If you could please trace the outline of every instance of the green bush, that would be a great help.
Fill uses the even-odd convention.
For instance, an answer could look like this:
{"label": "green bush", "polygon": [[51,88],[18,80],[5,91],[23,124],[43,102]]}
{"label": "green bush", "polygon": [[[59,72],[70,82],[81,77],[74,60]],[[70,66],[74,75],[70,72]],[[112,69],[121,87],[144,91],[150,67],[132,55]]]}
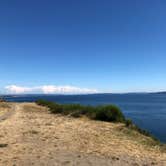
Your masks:
{"label": "green bush", "polygon": [[70,115],[75,117],[79,117],[83,115],[85,115],[91,119],[102,120],[100,121],[118,122],[124,122],[125,118],[123,114],[122,113],[119,108],[113,105],[99,106],[95,107],[91,106],[85,106],[78,104],[58,104],[56,103],[43,100],[37,100],[36,103],[43,106],[47,106],[49,109],[51,113],[60,113],[66,115]]}
{"label": "green bush", "polygon": [[63,113],[63,106],[58,104],[52,104],[54,105],[50,105],[49,108],[50,112],[53,113]]}
{"label": "green bush", "polygon": [[83,109],[84,116],[85,114],[88,118],[92,119],[95,119],[96,113],[96,107],[90,106],[85,106],[84,111]]}
{"label": "green bush", "polygon": [[38,105],[50,107],[52,105],[56,103],[48,101],[40,99],[35,102],[38,104]]}
{"label": "green bush", "polygon": [[81,115],[80,111],[77,111],[73,112],[69,115],[75,118],[77,118],[81,117]]}
{"label": "green bush", "polygon": [[36,101],[37,104],[42,106],[46,106],[48,102],[49,101],[47,101],[40,99]]}
{"label": "green bush", "polygon": [[129,127],[133,125],[133,123],[131,119],[126,119],[125,122],[126,127]]}
{"label": "green bush", "polygon": [[123,114],[117,106],[111,105],[107,105],[105,106],[101,106],[97,107],[96,112],[95,119],[98,120],[104,121],[115,122],[124,122],[125,120],[125,118]]}
{"label": "green bush", "polygon": [[62,114],[66,115],[71,114],[74,112],[77,112],[81,114],[81,111],[83,108],[84,107],[78,104],[64,104],[63,106],[63,110]]}
{"label": "green bush", "polygon": [[48,107],[50,112],[53,113],[61,113],[63,111],[63,107],[61,105],[54,102],[52,102],[44,100],[38,100],[35,102],[39,105]]}

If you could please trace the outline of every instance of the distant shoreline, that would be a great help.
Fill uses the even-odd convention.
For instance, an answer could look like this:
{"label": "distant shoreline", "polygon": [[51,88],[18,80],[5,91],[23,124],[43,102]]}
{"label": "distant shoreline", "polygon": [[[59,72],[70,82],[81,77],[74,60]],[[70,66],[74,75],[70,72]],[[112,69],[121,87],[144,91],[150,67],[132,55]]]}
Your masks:
{"label": "distant shoreline", "polygon": [[45,96],[62,96],[60,95],[65,96],[69,96],[74,95],[78,96],[83,95],[117,95],[115,94],[120,95],[121,93],[121,95],[125,94],[123,95],[128,94],[166,94],[166,91],[157,91],[155,92],[125,92],[109,93],[110,92],[106,93],[91,93],[83,94],[85,93],[79,94],[80,93],[76,94],[60,94],[62,93],[58,94],[42,94],[44,93],[38,94],[32,94],[34,93],[30,94],[25,94],[27,93],[23,94],[0,94],[0,96],[5,97],[10,96],[8,97],[15,96],[42,96],[40,95]]}

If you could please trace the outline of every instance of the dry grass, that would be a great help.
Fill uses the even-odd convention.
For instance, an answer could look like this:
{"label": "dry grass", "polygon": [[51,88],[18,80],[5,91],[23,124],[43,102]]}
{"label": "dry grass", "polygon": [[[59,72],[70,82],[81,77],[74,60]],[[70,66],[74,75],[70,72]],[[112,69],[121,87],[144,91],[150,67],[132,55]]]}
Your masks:
{"label": "dry grass", "polygon": [[1,156],[0,165],[13,165],[13,164],[26,166],[31,165],[39,166],[40,165],[82,165],[119,165],[117,166],[126,165],[156,165],[166,165],[166,155],[165,151],[162,151],[160,146],[154,143],[151,138],[144,136],[137,132],[129,130],[122,124],[116,124],[112,123],[88,120],[87,118],[80,118],[76,119],[59,115],[55,115],[49,114],[45,108],[37,106],[31,103],[25,103],[21,104],[16,104],[16,114],[11,118],[3,122],[1,122],[0,129],[2,137],[0,137],[0,143],[8,144],[7,148],[0,148],[0,154]]}
{"label": "dry grass", "polygon": [[4,102],[0,102],[0,116],[9,111],[11,107],[9,103]]}

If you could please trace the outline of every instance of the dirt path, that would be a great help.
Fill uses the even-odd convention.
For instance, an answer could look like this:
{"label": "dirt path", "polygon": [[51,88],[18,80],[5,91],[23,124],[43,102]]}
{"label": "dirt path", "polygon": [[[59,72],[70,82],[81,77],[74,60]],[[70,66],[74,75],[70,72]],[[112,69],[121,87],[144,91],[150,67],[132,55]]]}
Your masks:
{"label": "dirt path", "polygon": [[32,166],[30,165],[40,166],[108,166],[112,165],[119,166],[126,166],[131,165],[135,166],[140,165],[159,165],[163,166],[166,165],[166,154],[161,152],[157,149],[152,148],[141,145],[136,141],[128,138],[117,130],[120,126],[120,124],[115,124],[92,121],[85,119],[75,119],[58,115],[49,114],[47,110],[32,103],[25,103],[19,104],[15,103],[13,107],[15,110],[14,114],[4,121],[0,121],[0,166]]}
{"label": "dirt path", "polygon": [[15,112],[16,108],[15,109],[16,105],[12,105],[9,107],[11,107],[9,111],[5,111],[5,113],[3,113],[0,117],[0,122],[2,122],[2,121],[7,119],[11,117]]}

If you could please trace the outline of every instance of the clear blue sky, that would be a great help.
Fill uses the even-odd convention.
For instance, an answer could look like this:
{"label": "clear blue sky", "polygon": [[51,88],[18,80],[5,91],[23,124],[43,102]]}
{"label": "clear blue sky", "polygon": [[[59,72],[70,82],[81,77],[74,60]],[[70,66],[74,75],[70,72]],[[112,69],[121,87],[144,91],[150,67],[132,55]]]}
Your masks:
{"label": "clear blue sky", "polygon": [[166,90],[166,0],[25,0],[8,0],[4,1],[0,1],[0,88],[2,93],[5,86],[12,85],[31,87],[46,85],[68,85],[83,88],[97,89],[102,92],[118,92],[141,91],[151,91]]}

